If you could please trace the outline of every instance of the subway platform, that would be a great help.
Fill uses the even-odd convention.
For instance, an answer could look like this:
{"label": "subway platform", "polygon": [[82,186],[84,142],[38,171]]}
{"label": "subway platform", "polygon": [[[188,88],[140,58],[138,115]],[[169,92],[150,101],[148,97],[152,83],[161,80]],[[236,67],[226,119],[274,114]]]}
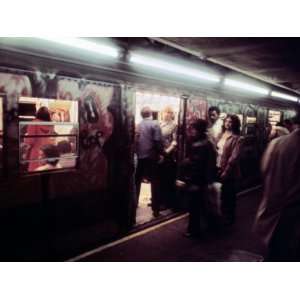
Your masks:
{"label": "subway platform", "polygon": [[259,187],[243,192],[238,195],[236,223],[231,227],[217,234],[206,236],[202,238],[188,238],[184,236],[187,226],[188,218],[188,214],[183,214],[161,223],[137,232],[131,234],[121,239],[84,253],[68,260],[72,261],[114,262],[210,262],[235,261],[248,262],[263,261],[263,256],[260,256],[261,246],[252,234],[251,230],[257,209],[261,196],[261,189]]}

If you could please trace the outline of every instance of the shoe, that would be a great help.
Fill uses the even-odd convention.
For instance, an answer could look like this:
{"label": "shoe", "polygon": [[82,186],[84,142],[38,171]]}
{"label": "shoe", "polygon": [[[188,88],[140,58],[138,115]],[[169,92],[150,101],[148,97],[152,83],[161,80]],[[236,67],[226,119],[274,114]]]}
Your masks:
{"label": "shoe", "polygon": [[190,232],[186,232],[182,235],[185,237],[189,238],[193,236]]}
{"label": "shoe", "polygon": [[160,211],[153,211],[153,215],[155,218],[160,216],[162,215],[158,212]]}
{"label": "shoe", "polygon": [[191,238],[202,239],[203,237],[203,233],[194,233],[186,232],[182,235],[187,238]]}

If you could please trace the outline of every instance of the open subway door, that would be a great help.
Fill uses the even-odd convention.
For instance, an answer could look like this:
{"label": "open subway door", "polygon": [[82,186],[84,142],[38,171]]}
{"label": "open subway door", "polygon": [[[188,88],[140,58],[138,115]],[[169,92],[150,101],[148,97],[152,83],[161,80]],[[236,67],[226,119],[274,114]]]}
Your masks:
{"label": "open subway door", "polygon": [[[137,129],[142,119],[141,114],[141,110],[146,107],[150,108],[152,112],[151,119],[156,120],[159,124],[162,134],[165,151],[169,146],[169,142],[176,142],[176,139],[178,120],[180,113],[180,97],[175,94],[170,92],[166,93],[160,93],[156,91],[142,90],[138,90],[136,93],[136,101],[135,124]],[[174,182],[172,182],[172,177],[175,182],[176,172],[176,157],[177,149],[169,154],[165,159],[157,164],[157,177],[156,179],[159,183],[159,192],[160,214],[164,216],[169,214],[174,207],[175,189]],[[137,164],[138,175],[139,177],[138,182],[140,182],[140,174],[142,173],[142,181],[140,188],[139,199],[137,199],[136,222],[137,225],[145,223],[153,219],[152,211],[153,205],[151,182],[147,176],[147,170],[141,171],[138,166],[139,160]]]}

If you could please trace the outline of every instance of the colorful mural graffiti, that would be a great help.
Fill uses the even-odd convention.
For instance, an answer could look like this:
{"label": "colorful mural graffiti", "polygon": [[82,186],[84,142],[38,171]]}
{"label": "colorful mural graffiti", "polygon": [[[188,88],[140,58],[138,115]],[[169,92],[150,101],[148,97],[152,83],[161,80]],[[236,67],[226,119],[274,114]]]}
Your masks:
{"label": "colorful mural graffiti", "polygon": [[95,84],[84,83],[77,81],[72,81],[69,79],[60,79],[58,83],[57,97],[64,99],[78,100],[80,107],[80,169],[83,178],[80,179],[81,184],[90,185],[96,188],[106,188],[107,186],[108,161],[103,151],[105,144],[111,136],[114,128],[114,120],[112,114],[109,110],[115,88],[111,86],[103,86]]}
{"label": "colorful mural graffiti", "polygon": [[[92,190],[106,190],[113,175],[111,172],[115,172],[113,165],[117,163],[117,158],[113,159],[114,155],[114,149],[119,147],[114,145],[115,141],[121,141],[123,138],[117,135],[121,133],[119,129],[115,131],[115,123],[117,122],[119,127],[123,126],[122,122],[126,119],[128,115],[122,112],[120,97],[120,86],[106,85],[100,83],[57,76],[53,75],[51,76],[38,72],[30,73],[27,75],[0,73],[0,92],[7,96],[8,109],[7,112],[8,118],[7,129],[8,141],[6,146],[11,154],[6,158],[11,172],[18,173],[19,156],[18,123],[18,99],[23,96],[29,97],[38,95],[43,98],[53,94],[55,99],[79,101],[79,121],[80,125],[79,144],[79,162],[77,171],[63,181],[61,181],[61,175],[52,176],[50,184],[50,197],[53,198],[71,195],[77,192],[82,192]],[[32,180],[22,180],[22,184],[26,181],[29,183],[38,181],[32,177]],[[28,195],[33,195],[28,188]],[[36,194],[32,199],[40,197]],[[122,114],[126,118],[122,121]],[[124,149],[120,151],[128,151]]]}
{"label": "colorful mural graffiti", "polygon": [[32,94],[32,86],[28,76],[15,74],[1,73],[0,74],[0,93],[6,94],[6,95],[8,99],[8,109],[11,109],[12,107],[16,107],[17,101],[17,97],[22,96],[31,96]]}
{"label": "colorful mural graffiti", "polygon": [[207,103],[208,102],[203,99],[194,97],[187,100],[186,113],[186,125],[187,135],[189,135],[189,131],[190,125],[193,122],[198,119],[202,119],[206,120],[207,118],[207,111],[208,107]]}

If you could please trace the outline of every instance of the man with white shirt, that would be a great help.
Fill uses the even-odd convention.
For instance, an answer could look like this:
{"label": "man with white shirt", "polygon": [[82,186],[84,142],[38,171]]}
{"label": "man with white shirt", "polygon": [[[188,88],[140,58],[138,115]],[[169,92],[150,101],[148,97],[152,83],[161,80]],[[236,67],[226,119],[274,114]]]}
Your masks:
{"label": "man with white shirt", "polygon": [[223,121],[220,118],[220,109],[216,106],[211,106],[208,110],[208,117],[210,126],[209,127],[208,131],[208,135],[211,141],[216,145],[219,137],[222,132]]}

